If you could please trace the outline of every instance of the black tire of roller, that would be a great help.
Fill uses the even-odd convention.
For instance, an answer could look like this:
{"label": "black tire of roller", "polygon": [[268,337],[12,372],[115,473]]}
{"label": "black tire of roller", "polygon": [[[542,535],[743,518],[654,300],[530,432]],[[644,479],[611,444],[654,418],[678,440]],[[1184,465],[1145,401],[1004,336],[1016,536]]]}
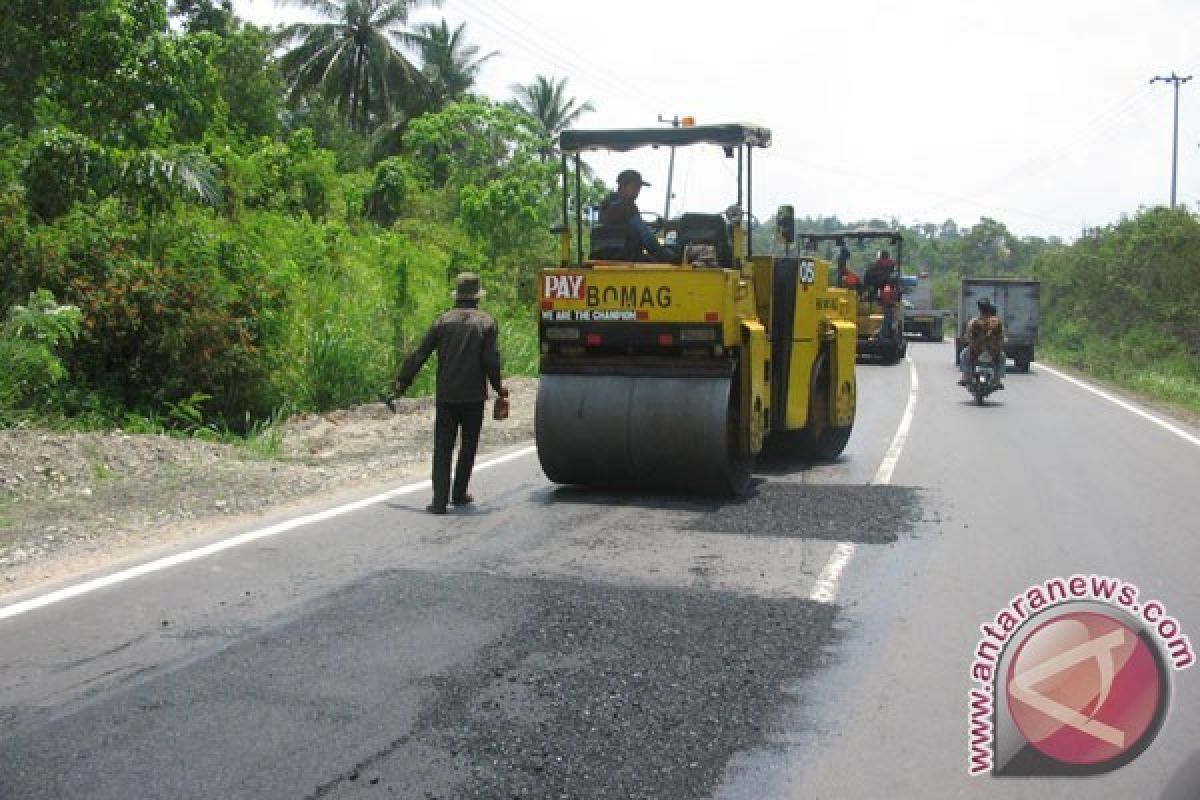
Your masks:
{"label": "black tire of roller", "polygon": [[812,389],[810,393],[809,416],[809,425],[802,431],[796,433],[798,450],[805,458],[816,461],[832,461],[838,458],[844,450],[850,437],[853,425],[842,427],[828,426],[829,414],[830,370],[827,352],[822,352],[814,369]]}

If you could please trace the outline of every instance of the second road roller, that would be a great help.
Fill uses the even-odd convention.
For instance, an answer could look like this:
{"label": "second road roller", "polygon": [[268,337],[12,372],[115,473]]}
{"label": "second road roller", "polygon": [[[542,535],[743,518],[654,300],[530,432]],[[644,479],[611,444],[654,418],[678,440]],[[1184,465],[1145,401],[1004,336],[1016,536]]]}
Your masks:
{"label": "second road roller", "polygon": [[[734,495],[748,490],[756,456],[767,446],[817,459],[835,459],[847,445],[855,417],[855,294],[829,286],[830,263],[809,255],[790,255],[795,217],[786,205],[776,215],[777,231],[786,248],[780,257],[752,252],[753,152],[771,145],[771,131],[753,124],[693,125],[679,127],[605,130],[568,130],[561,133],[562,183],[561,265],[539,272],[540,381],[534,418],[537,450],[544,474],[557,484]],[[585,225],[581,199],[582,153],[595,150],[623,152],[645,147],[670,149],[672,165],[677,147],[706,147],[736,163],[736,188],[722,212],[666,215],[642,214],[658,238],[648,245],[631,222]]]}

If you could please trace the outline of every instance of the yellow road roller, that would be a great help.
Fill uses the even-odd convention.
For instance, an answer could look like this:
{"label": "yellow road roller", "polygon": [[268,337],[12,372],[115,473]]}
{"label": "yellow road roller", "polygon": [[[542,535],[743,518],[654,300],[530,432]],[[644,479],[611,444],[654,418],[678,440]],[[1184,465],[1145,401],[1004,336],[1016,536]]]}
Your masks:
{"label": "yellow road roller", "polygon": [[[749,487],[755,458],[766,445],[817,459],[836,459],[848,441],[856,411],[854,292],[829,287],[829,263],[807,255],[790,255],[795,217],[785,205],[777,216],[778,233],[785,246],[784,256],[754,255],[751,242],[753,153],[770,145],[771,131],[758,125],[731,124],[619,130],[571,130],[561,133],[563,196],[562,263],[539,273],[540,380],[535,415],[536,447],[545,476],[562,485],[740,495]],[[644,147],[675,148],[713,146],[717,155],[736,161],[737,187],[723,213],[685,213],[656,221],[659,238],[647,247],[642,226],[621,221],[585,226],[580,200],[581,153],[596,150],[622,152]]]}
{"label": "yellow road roller", "polygon": [[[817,252],[820,247],[839,243],[854,244],[859,252],[867,250],[867,260],[859,266],[860,272],[856,274],[858,343],[857,352],[859,356],[876,359],[886,365],[894,365],[906,356],[907,342],[904,335],[906,312],[903,295],[914,283],[902,274],[904,259],[904,239],[901,232],[888,229],[858,228],[817,233],[801,233],[799,237],[803,252]],[[877,262],[876,246],[880,254],[889,248],[895,265],[890,272],[872,272],[871,267]],[[892,317],[891,324],[887,326],[884,290],[885,285],[893,288],[891,300]]]}

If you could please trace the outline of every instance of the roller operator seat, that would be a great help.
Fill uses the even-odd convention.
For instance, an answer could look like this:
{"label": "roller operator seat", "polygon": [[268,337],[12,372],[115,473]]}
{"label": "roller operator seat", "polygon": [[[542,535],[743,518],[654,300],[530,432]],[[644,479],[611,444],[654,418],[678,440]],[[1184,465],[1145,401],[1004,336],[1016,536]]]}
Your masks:
{"label": "roller operator seat", "polygon": [[719,214],[684,213],[679,219],[677,231],[676,251],[683,253],[688,245],[701,244],[713,246],[716,251],[718,266],[725,268],[733,268],[733,249],[728,225],[724,216]]}
{"label": "roller operator seat", "polygon": [[641,243],[637,233],[628,223],[609,223],[593,226],[591,233],[591,241],[589,249],[589,258],[595,260],[632,261],[641,261],[645,260]]}

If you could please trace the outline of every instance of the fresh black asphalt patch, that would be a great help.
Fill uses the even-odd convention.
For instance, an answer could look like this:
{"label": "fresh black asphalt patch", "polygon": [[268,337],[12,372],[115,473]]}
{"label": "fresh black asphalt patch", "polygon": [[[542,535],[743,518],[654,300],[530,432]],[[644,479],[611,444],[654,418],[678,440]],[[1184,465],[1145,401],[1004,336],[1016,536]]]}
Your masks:
{"label": "fresh black asphalt patch", "polygon": [[768,482],[758,485],[752,494],[742,500],[696,516],[682,525],[685,530],[758,536],[797,538],[867,544],[885,544],[893,542],[916,526],[922,517],[921,495],[917,489],[897,486],[857,486],[804,484]]}
{"label": "fresh black asphalt patch", "polygon": [[777,601],[693,590],[631,590],[547,581],[536,586],[536,603],[528,608],[529,616],[508,636],[488,647],[477,662],[436,679],[440,701],[423,712],[418,733],[427,746],[455,755],[456,766],[468,779],[447,797],[689,798],[706,796],[717,783],[734,753],[762,744],[791,685],[819,664],[823,646],[831,635],[832,608],[805,601]]}
{"label": "fresh black asphalt patch", "polygon": [[392,571],[347,588],[261,631],[229,640],[221,648],[71,704],[1,737],[0,796],[18,798],[352,798],[700,798],[712,792],[734,754],[765,745],[772,728],[795,703],[794,686],[820,666],[834,636],[834,607],[795,599],[769,599],[694,589],[638,589],[564,581]]}

